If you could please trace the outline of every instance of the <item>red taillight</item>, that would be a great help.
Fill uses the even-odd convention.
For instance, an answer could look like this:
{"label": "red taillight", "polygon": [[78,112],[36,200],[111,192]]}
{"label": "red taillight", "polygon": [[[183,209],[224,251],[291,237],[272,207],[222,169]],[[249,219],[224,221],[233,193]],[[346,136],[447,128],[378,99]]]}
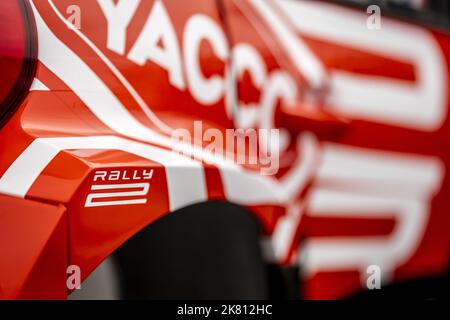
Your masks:
{"label": "red taillight", "polygon": [[0,121],[5,117],[6,113],[19,104],[26,94],[34,77],[37,46],[36,39],[36,30],[31,10],[28,3],[24,0],[1,0],[0,3],[0,100]]}

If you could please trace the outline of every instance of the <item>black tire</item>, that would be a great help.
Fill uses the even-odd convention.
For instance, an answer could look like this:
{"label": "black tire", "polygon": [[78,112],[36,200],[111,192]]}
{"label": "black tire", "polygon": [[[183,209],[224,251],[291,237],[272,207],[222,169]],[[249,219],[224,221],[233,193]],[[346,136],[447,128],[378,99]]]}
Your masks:
{"label": "black tire", "polygon": [[263,260],[260,245],[260,226],[254,217],[243,208],[228,203],[216,202],[209,202],[188,207],[172,213],[150,225],[124,244],[115,254],[121,273],[122,298],[127,299],[269,299],[269,281],[266,265]]}

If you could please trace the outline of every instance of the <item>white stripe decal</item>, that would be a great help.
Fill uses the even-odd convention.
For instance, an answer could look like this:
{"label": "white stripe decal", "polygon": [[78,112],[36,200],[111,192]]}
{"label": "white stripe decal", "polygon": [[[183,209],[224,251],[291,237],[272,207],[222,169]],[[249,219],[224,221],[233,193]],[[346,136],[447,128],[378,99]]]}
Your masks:
{"label": "white stripe decal", "polygon": [[[242,169],[232,162],[205,151],[198,147],[174,142],[171,138],[156,132],[146,127],[134,118],[101,80],[75,53],[55,36],[45,23],[33,5],[39,36],[39,60],[62,80],[86,105],[98,119],[113,130],[128,137],[168,147],[174,150],[179,150],[184,154],[192,154],[196,159],[203,160],[218,166],[221,171],[224,180],[224,184],[230,198],[244,204],[253,203],[258,199],[268,203],[274,202],[278,203],[286,197],[281,196],[282,192],[276,192],[281,188],[273,177],[263,177],[256,173],[242,173]],[[238,193],[235,188],[236,184],[246,189],[246,193]]]}
{"label": "white stripe decal", "polygon": [[411,155],[406,156],[395,152],[377,151],[328,143],[323,146],[324,151],[321,168],[318,173],[319,182],[332,181],[332,184],[324,184],[312,189],[308,201],[308,213],[314,217],[375,218],[389,217],[395,220],[395,227],[390,235],[376,236],[325,238],[309,239],[302,249],[305,276],[309,276],[320,270],[358,269],[363,275],[370,264],[378,265],[382,269],[383,279],[387,281],[395,267],[407,261],[415,251],[421,240],[429,217],[431,200],[441,187],[446,168],[438,157]]}
{"label": "white stripe decal", "polygon": [[[114,192],[92,193],[88,194],[87,199],[86,197],[85,207],[115,206],[121,205],[125,205],[144,204],[148,202],[146,197],[150,188],[150,183],[145,183],[118,184],[110,185],[92,185],[91,190],[101,191],[114,189]],[[123,197],[136,197],[141,196],[142,198],[133,199],[129,199],[124,200]],[[105,199],[119,197],[123,200],[107,200]],[[118,191],[121,190],[125,190],[135,188],[140,190],[130,191]],[[99,199],[104,200],[99,202]]]}
{"label": "white stripe decal", "polygon": [[[33,141],[27,148],[11,165],[0,179],[0,193],[21,197],[25,197],[28,191],[34,182],[49,163],[61,150],[78,149],[98,149],[119,150],[135,154],[147,159],[153,160],[165,166],[171,210],[177,209],[194,202],[207,200],[203,164],[172,151],[114,136],[95,136],[89,137],[39,138]],[[261,176],[257,173],[245,171],[241,167],[224,165],[220,171],[226,198],[230,201],[244,205],[265,204],[283,204],[298,192],[291,184],[283,185],[273,178]],[[306,165],[300,162],[299,166]],[[297,189],[304,186],[300,184]]]}
{"label": "white stripe decal", "polygon": [[63,150],[76,149],[98,149],[119,150],[131,153],[147,159],[161,163],[165,167],[167,178],[170,207],[171,211],[175,210],[190,204],[207,200],[207,196],[203,166],[198,162],[169,151],[152,146],[113,136],[99,136],[95,137],[44,138],[36,139],[9,168],[0,180],[0,192],[20,197],[24,197],[38,176],[58,153]]}
{"label": "white stripe decal", "polygon": [[376,218],[389,217],[395,218],[395,227],[391,234],[383,236],[349,237],[309,239],[302,249],[305,276],[310,276],[320,270],[344,270],[357,269],[364,275],[368,266],[377,265],[381,268],[383,281],[388,281],[395,267],[407,261],[415,251],[421,240],[429,215],[429,198],[420,198],[416,199],[400,198],[379,195],[371,195],[353,194],[345,192],[323,190],[319,189],[314,191],[311,199],[313,210],[321,210],[312,212],[314,216],[318,213],[328,216],[345,217]]}

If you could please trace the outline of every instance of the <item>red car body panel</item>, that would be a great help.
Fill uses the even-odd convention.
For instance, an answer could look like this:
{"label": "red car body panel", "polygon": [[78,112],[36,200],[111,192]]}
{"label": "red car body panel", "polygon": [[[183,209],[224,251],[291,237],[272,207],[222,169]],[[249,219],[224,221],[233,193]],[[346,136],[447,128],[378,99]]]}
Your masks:
{"label": "red car body panel", "polygon": [[[363,289],[369,265],[380,265],[385,283],[441,274],[448,268],[450,249],[450,189],[447,169],[450,165],[449,136],[449,86],[450,36],[446,33],[384,16],[382,30],[368,30],[365,13],[321,2],[284,0],[276,1],[251,1],[225,0],[222,10],[215,1],[131,1],[126,7],[110,1],[70,0],[30,1],[36,22],[39,48],[36,78],[28,95],[0,131],[0,298],[67,298],[66,267],[79,265],[84,280],[96,267],[130,237],[160,217],[191,204],[211,200],[226,200],[245,206],[260,219],[265,231],[263,236],[268,258],[281,264],[302,264],[305,298],[341,298]],[[174,129],[184,129],[194,135],[213,127],[221,132],[237,126],[261,129],[282,128],[279,171],[272,175],[260,175],[261,165],[251,166],[239,165],[205,151],[199,141],[189,157],[171,137]],[[312,100],[317,109],[306,116],[301,106]],[[80,10],[80,30],[73,27],[72,13]],[[236,112],[231,105],[236,92],[239,105]],[[337,122],[345,128],[328,132]],[[202,120],[202,129],[195,125],[196,120]],[[301,128],[311,123],[308,132]]]}

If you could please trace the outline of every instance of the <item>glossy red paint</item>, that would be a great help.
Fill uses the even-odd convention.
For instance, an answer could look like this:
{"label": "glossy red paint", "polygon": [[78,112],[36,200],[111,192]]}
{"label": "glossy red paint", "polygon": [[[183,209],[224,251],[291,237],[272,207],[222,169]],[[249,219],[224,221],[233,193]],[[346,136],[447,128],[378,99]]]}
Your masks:
{"label": "glossy red paint", "polygon": [[67,293],[66,288],[67,244],[67,221],[66,210],[62,205],[57,206],[0,195],[1,204],[0,219],[0,233],[1,253],[0,274],[2,275],[0,283],[0,299],[64,299]]}

